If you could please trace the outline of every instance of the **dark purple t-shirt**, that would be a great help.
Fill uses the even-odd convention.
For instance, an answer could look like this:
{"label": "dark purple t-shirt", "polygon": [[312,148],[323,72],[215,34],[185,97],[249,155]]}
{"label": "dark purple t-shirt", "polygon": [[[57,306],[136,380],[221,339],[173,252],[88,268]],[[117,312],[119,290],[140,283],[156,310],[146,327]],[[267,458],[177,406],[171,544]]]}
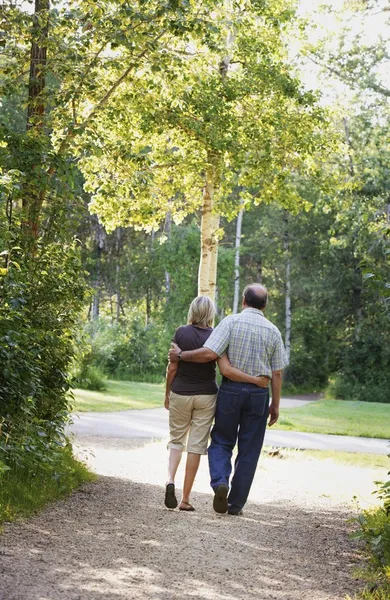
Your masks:
{"label": "dark purple t-shirt", "polygon": [[[176,376],[171,385],[171,390],[177,394],[182,395],[205,395],[217,393],[218,389],[215,378],[216,376],[216,370],[215,361],[205,363],[185,362],[183,361],[178,363],[178,368]],[[183,351],[188,350],[194,350],[202,347],[212,332],[212,328],[202,328],[195,325],[180,326],[176,331],[173,339]]]}

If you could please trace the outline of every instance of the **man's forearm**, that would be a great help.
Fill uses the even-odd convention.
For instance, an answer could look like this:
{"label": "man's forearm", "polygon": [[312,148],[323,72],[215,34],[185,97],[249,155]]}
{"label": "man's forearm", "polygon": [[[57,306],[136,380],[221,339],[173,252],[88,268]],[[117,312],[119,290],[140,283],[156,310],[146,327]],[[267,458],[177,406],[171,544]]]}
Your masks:
{"label": "man's forearm", "polygon": [[188,362],[204,363],[216,360],[218,359],[218,355],[214,352],[207,348],[203,347],[195,350],[186,351],[182,351],[180,359],[181,361]]}
{"label": "man's forearm", "polygon": [[277,407],[279,407],[280,403],[282,384],[282,372],[280,371],[273,371],[272,374],[271,384],[272,396],[272,404]]}

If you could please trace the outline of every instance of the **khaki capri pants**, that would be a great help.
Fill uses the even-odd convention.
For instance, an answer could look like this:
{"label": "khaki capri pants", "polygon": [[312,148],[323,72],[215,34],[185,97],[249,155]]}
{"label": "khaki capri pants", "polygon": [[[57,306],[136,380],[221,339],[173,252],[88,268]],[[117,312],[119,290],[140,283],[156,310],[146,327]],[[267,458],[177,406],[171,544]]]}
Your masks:
{"label": "khaki capri pants", "polygon": [[210,431],[215,412],[217,394],[207,395],[180,395],[171,391],[169,399],[169,416],[170,438],[167,448],[171,448],[197,454],[207,454],[207,449]]}

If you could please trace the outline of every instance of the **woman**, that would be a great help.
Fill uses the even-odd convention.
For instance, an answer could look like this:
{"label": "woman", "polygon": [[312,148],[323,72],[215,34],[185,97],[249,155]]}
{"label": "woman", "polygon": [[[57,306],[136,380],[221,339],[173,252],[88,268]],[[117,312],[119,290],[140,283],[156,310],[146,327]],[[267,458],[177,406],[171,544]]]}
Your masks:
{"label": "woman", "polygon": [[[165,406],[169,411],[170,440],[168,444],[169,453],[168,476],[165,495],[165,505],[173,510],[178,505],[175,493],[175,477],[184,449],[188,453],[187,458],[184,483],[179,511],[195,511],[190,502],[190,494],[200,462],[200,456],[207,453],[209,435],[214,415],[218,388],[216,382],[216,372],[215,361],[206,363],[169,363],[167,368]],[[182,350],[192,350],[202,347],[212,332],[215,310],[213,302],[207,296],[199,296],[191,302],[188,314],[188,324],[177,329],[173,341],[177,343]],[[218,360],[219,369],[224,376],[234,381],[247,382],[265,387],[269,381],[265,378],[251,376],[231,366],[226,355]]]}

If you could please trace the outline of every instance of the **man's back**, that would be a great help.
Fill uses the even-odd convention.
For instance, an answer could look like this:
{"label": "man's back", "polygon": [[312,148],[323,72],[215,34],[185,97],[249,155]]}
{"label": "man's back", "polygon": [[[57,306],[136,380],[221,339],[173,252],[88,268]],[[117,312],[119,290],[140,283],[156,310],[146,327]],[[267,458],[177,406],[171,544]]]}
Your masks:
{"label": "man's back", "polygon": [[273,371],[283,369],[286,365],[286,357],[281,335],[277,327],[270,322],[259,309],[251,308],[245,308],[240,314],[228,316],[220,323],[205,343],[205,347],[210,349],[220,356],[227,352],[229,360],[234,367],[238,368],[251,375],[264,375],[271,377]]}

